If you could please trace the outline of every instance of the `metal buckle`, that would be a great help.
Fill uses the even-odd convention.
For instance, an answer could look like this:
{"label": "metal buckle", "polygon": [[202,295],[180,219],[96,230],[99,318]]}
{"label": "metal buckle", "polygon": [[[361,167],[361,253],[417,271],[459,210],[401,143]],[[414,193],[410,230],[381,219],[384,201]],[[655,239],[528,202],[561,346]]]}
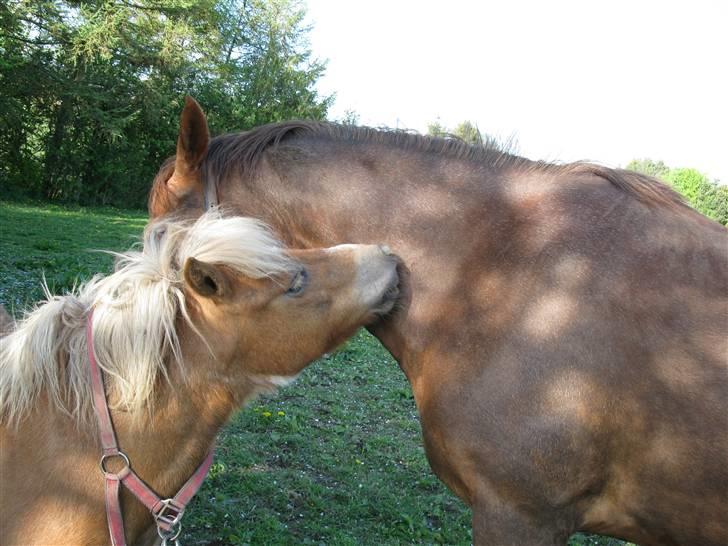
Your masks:
{"label": "metal buckle", "polygon": [[162,540],[161,546],[168,546],[171,542],[175,546],[180,546],[178,538],[180,536],[182,527],[180,521],[177,521],[176,526],[172,528],[168,531],[166,531],[157,523],[157,530],[158,534]]}
{"label": "metal buckle", "polygon": [[126,454],[121,451],[119,451],[116,453],[103,454],[100,460],[99,464],[102,471],[106,475],[110,474],[114,475],[118,475],[119,473],[112,474],[111,472],[106,469],[105,464],[108,459],[115,457],[120,457],[124,460],[125,468],[122,468],[120,472],[130,467],[130,463],[129,459]]}
{"label": "metal buckle", "polygon": [[160,501],[161,507],[153,514],[157,527],[158,533],[165,543],[169,540],[177,542],[177,539],[181,533],[181,520],[185,510],[184,506],[180,504],[174,499],[169,498]]}

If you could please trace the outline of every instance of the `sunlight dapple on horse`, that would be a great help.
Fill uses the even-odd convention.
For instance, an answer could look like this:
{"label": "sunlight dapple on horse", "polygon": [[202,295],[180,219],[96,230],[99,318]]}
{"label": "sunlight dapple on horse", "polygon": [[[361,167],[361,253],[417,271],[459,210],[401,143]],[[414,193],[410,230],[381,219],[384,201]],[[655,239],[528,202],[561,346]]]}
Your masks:
{"label": "sunlight dapple on horse", "polygon": [[410,381],[420,416],[427,457],[435,473],[472,507],[475,544],[563,544],[573,531],[583,530],[625,538],[643,544],[728,544],[728,235],[725,228],[689,208],[678,194],[655,179],[632,172],[583,163],[558,165],[527,160],[490,146],[474,147],[457,141],[314,122],[281,123],[209,139],[205,116],[190,98],[183,111],[176,156],[162,165],[149,199],[151,216],[182,208],[200,214],[209,202],[220,202],[240,213],[260,216],[290,245],[310,247],[350,242],[384,242],[400,254],[408,271],[404,276],[402,309],[372,330],[394,356]]}
{"label": "sunlight dapple on horse", "polygon": [[[379,245],[344,245],[326,249],[286,250],[258,220],[223,216],[213,209],[195,221],[164,218],[151,224],[145,232],[143,249],[120,254],[114,274],[90,280],[70,295],[50,296],[0,340],[0,543],[4,545],[109,544],[105,507],[105,478],[99,467],[102,443],[106,454],[105,427],[97,425],[98,393],[92,371],[96,360],[107,381],[98,381],[102,399],[107,397],[118,444],[124,456],[100,463],[114,475],[129,477],[129,467],[114,469],[127,456],[132,471],[158,496],[173,496],[207,456],[216,434],[234,410],[257,393],[290,382],[306,364],[337,345],[353,332],[391,310],[398,292],[398,258]],[[155,519],[127,489],[121,491],[121,539],[131,544],[150,544],[158,537]],[[156,499],[152,511],[159,517],[162,506]]]}

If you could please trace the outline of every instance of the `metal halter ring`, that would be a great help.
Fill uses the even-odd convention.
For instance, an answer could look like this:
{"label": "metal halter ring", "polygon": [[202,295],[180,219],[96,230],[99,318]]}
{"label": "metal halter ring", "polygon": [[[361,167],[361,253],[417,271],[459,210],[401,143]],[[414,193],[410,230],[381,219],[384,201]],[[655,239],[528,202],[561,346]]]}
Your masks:
{"label": "metal halter ring", "polygon": [[174,541],[175,546],[179,545],[178,537],[181,535],[182,525],[180,521],[178,521],[168,530],[170,531],[166,531],[157,523],[157,530],[158,534],[162,540],[162,545],[165,546],[168,544],[168,541]]}
{"label": "metal halter ring", "polygon": [[[170,537],[162,537],[162,541],[160,546],[181,546],[179,541],[178,538],[175,538],[179,535],[179,531],[175,536],[174,538]],[[159,533],[159,528],[158,531]]]}
{"label": "metal halter ring", "polygon": [[186,508],[173,499],[169,498],[160,501],[161,507],[153,516],[157,525],[157,530],[160,537],[165,541],[169,540],[174,541],[178,538],[181,532],[181,520]]}
{"label": "metal halter ring", "polygon": [[[108,459],[116,457],[120,457],[124,460],[125,468],[130,468],[130,462],[128,458],[124,452],[118,451],[117,453],[103,454],[100,460],[100,468],[104,474],[112,474],[106,469],[105,464]],[[121,469],[124,470],[124,468]]]}

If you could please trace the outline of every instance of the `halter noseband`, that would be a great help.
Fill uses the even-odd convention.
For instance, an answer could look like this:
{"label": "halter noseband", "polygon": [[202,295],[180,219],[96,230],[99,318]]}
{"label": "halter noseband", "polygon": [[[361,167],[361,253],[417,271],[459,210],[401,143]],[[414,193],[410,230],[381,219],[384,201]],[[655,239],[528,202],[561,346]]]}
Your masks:
{"label": "halter noseband", "polygon": [[[128,456],[119,449],[108,406],[103,379],[103,373],[97,362],[93,345],[93,307],[87,318],[86,333],[94,406],[99,425],[99,431],[102,447],[100,466],[105,478],[105,501],[108,527],[113,546],[126,546],[123,519],[119,494],[121,483],[145,506],[149,509],[154,519],[163,546],[173,542],[175,546],[179,546],[178,538],[181,532],[181,522],[186,506],[201,486],[213,461],[214,450],[212,448],[203,462],[173,498],[162,499],[132,470]],[[121,459],[125,466],[118,472],[112,472],[107,469],[107,461],[114,458]]]}

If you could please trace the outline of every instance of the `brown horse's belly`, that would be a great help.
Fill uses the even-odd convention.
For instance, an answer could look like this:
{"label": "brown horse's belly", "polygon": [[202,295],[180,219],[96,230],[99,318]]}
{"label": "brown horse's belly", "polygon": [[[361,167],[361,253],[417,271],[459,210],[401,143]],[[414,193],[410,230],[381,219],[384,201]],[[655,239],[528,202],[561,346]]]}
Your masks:
{"label": "brown horse's belly", "polygon": [[705,417],[706,423],[687,420],[686,400],[656,388],[654,379],[646,390],[622,368],[622,382],[609,385],[607,368],[600,370],[597,357],[590,369],[564,365],[564,361],[546,361],[540,371],[532,369],[540,360],[536,355],[527,356],[515,346],[499,353],[485,354],[479,359],[430,349],[421,353],[419,361],[410,363],[412,387],[421,417],[426,454],[433,470],[442,481],[471,506],[481,503],[511,502],[536,519],[564,518],[564,527],[628,538],[641,544],[728,544],[728,529],[720,522],[728,504],[728,476],[723,464],[728,447],[719,437],[707,437],[708,423],[725,421],[710,402],[726,391],[719,376],[701,388],[702,400],[690,402],[693,411]]}
{"label": "brown horse's belly", "polygon": [[558,412],[552,412],[545,404],[542,386],[538,378],[513,368],[513,364],[494,357],[493,361],[453,359],[443,354],[431,354],[415,367],[420,370],[413,383],[413,389],[420,414],[427,457],[434,472],[461,498],[472,505],[483,490],[523,498],[525,503],[550,505],[561,504],[593,486],[593,482],[598,481],[598,469],[604,464],[602,452],[594,446],[603,445],[605,430],[598,430],[598,424],[590,421],[590,405],[600,403],[600,397],[590,397],[591,392],[579,383],[579,377],[571,379],[582,392]]}

